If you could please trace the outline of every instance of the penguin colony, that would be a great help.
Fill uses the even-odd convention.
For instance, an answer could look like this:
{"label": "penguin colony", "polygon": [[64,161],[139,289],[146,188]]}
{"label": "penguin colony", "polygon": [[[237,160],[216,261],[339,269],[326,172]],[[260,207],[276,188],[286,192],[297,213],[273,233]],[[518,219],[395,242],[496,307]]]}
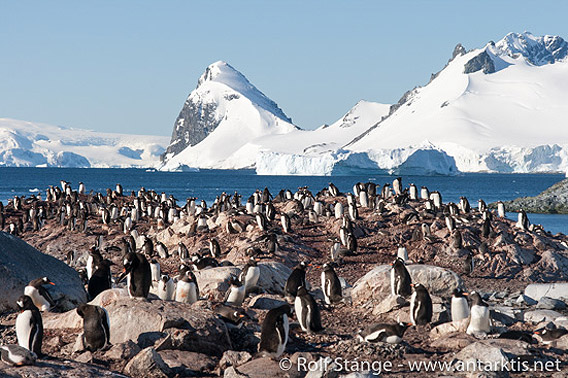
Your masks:
{"label": "penguin colony", "polygon": [[[429,290],[430,282],[414,282],[406,266],[413,263],[407,247],[414,241],[443,242],[432,232],[432,227],[447,228],[447,245],[459,251],[460,273],[467,277],[476,273],[475,249],[481,251],[495,235],[495,218],[505,216],[504,204],[499,201],[495,215],[481,199],[475,210],[463,196],[458,204],[443,202],[441,193],[411,184],[405,189],[400,177],[391,183],[378,188],[373,182],[354,184],[353,193],[343,194],[331,183],[315,195],[305,186],[294,192],[283,189],[274,197],[267,188],[255,191],[243,205],[240,193],[219,195],[209,208],[206,202],[189,197],[181,207],[175,197],[142,188],[127,195],[119,184],[105,195],[86,191],[83,183],[74,191],[69,182],[61,181],[61,187],[49,186],[44,200],[38,195],[14,198],[6,208],[0,201],[0,219],[2,228],[17,236],[23,236],[28,232],[37,232],[49,222],[94,239],[91,248],[83,253],[70,249],[66,262],[82,274],[90,300],[111,287],[125,285],[129,297],[145,299],[152,293],[161,300],[191,304],[201,300],[212,300],[200,295],[196,273],[204,269],[234,265],[226,257],[227,251],[220,240],[257,228],[261,234],[246,251],[247,260],[238,274],[227,279],[223,302],[214,305],[217,315],[228,324],[237,326],[249,317],[242,305],[249,296],[262,292],[262,260],[276,256],[292,233],[306,226],[334,221],[340,225],[336,234],[327,235],[328,243],[320,248],[327,257],[320,266],[307,259],[298,263],[288,278],[282,293],[288,303],[269,310],[262,319],[258,354],[279,357],[284,353],[290,339],[302,334],[325,333],[326,326],[321,313],[351,305],[337,271],[342,270],[346,259],[361,253],[358,239],[365,232],[359,224],[361,210],[384,218],[394,206],[407,209],[399,222],[414,226],[411,235],[398,235],[397,248],[391,252],[390,295],[406,300],[409,322],[377,322],[353,332],[353,337],[362,342],[400,344],[408,328],[432,327],[433,305]],[[42,312],[57,311],[57,304],[45,286],[54,284],[46,276],[30,281],[17,303],[21,311],[15,322],[18,345],[0,346],[1,361],[13,365],[33,364],[42,354]],[[458,287],[450,298],[452,322],[468,319],[467,334],[482,337],[494,331],[488,306],[477,292],[466,293]],[[103,307],[82,303],[75,311],[83,320],[82,340],[84,349],[92,352],[110,347],[112,327],[108,313]],[[144,234],[149,228],[165,230],[180,219],[194,219],[186,235],[199,238],[201,242],[191,245],[181,242],[173,246]],[[521,210],[516,226],[520,231],[547,234],[541,227],[530,223],[525,212]],[[476,245],[462,237],[461,227],[465,225],[479,225],[480,244]],[[535,330],[544,344],[565,334],[565,330]],[[227,217],[223,229],[214,235],[211,229],[211,219],[221,214]],[[319,272],[321,282],[308,282],[306,275],[311,270]],[[163,264],[174,258],[177,267],[162,271]],[[105,240],[116,230],[123,236],[110,243]],[[294,337],[291,331],[293,322],[299,325]],[[92,232],[101,224],[103,232]],[[379,235],[388,235],[379,228]],[[121,267],[123,272],[112,272]]]}

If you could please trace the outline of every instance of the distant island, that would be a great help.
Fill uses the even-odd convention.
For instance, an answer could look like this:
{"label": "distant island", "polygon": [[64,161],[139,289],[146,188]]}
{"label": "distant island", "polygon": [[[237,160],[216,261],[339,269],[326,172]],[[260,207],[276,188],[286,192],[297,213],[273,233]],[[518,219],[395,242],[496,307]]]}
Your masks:
{"label": "distant island", "polygon": [[[564,214],[568,214],[568,178],[555,184],[536,196],[532,197],[523,197],[510,201],[504,202],[507,211],[519,211],[523,208],[526,212],[535,213]],[[492,207],[497,205],[491,204]]]}

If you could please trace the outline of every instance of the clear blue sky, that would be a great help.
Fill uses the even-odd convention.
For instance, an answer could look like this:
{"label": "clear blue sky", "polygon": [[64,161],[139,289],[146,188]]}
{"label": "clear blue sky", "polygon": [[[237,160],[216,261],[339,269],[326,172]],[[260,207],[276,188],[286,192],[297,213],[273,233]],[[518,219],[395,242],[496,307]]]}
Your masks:
{"label": "clear blue sky", "polygon": [[298,126],[309,129],[335,121],[360,99],[388,103],[396,102],[405,91],[417,85],[422,85],[447,62],[455,45],[460,42],[468,49],[482,46],[490,40],[499,40],[509,31],[521,32],[527,30],[536,35],[553,34],[568,38],[568,2],[557,1],[292,1],[17,1],[0,0],[0,117],[5,117],[101,131],[170,135],[176,118],[185,100],[207,65],[218,60],[225,60],[248,77],[251,82],[276,102]]}

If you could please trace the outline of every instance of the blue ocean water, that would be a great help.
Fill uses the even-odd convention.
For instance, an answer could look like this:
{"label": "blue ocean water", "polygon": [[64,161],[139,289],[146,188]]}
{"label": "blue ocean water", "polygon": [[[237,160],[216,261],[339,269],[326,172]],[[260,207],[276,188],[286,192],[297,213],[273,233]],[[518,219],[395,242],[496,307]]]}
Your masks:
{"label": "blue ocean water", "polygon": [[[0,167],[0,200],[4,202],[16,195],[29,195],[38,189],[45,197],[45,189],[50,185],[59,185],[61,179],[69,181],[75,189],[82,180],[88,191],[92,190],[105,192],[106,188],[114,188],[117,183],[121,183],[125,191],[137,190],[141,187],[171,194],[180,201],[184,202],[187,197],[197,197],[211,203],[220,192],[232,193],[236,190],[246,198],[256,189],[263,189],[266,185],[274,195],[281,189],[294,190],[301,186],[307,186],[315,193],[332,182],[342,191],[352,191],[353,184],[371,180],[381,186],[385,183],[391,183],[396,176],[365,174],[358,174],[326,177],[322,176],[259,176],[252,170],[231,171],[221,170],[202,170],[198,172],[158,172],[141,169],[24,168]],[[466,196],[475,207],[479,198],[484,199],[487,203],[499,200],[509,200],[522,196],[533,196],[566,177],[559,174],[481,174],[474,173],[455,176],[403,176],[403,186],[411,183],[441,192],[444,202],[452,201],[457,202],[460,196]],[[548,231],[568,233],[568,215],[552,215],[528,214],[532,223],[541,223]],[[511,214],[512,219],[516,219],[516,214]]]}

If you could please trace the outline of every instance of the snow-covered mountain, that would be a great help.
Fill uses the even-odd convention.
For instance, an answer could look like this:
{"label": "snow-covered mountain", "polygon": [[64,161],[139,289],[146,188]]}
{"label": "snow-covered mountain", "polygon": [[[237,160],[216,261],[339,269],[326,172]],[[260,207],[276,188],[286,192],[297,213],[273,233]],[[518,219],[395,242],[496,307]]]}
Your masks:
{"label": "snow-covered mountain", "polygon": [[39,123],[35,123],[4,118],[0,118],[0,166],[14,166],[27,167],[31,166],[76,167],[98,167],[102,168],[113,167],[155,167],[159,162],[159,158],[167,146],[169,138],[158,136],[135,135],[104,133],[78,129],[66,128]]}
{"label": "snow-covered mountain", "polygon": [[520,34],[510,33],[497,43],[491,42],[481,48],[467,51],[459,43],[446,66],[423,87],[417,87],[405,93],[397,104],[387,105],[361,101],[335,124],[308,131],[295,127],[276,104],[261,93],[243,76],[226,63],[218,62],[208,67],[178,117],[163,169],[175,169],[180,167],[235,168],[255,167],[258,174],[291,174],[326,175],[360,169],[371,169],[404,174],[454,174],[458,172],[544,172],[568,170],[568,127],[564,127],[568,108],[568,43],[559,36],[536,37],[526,31]]}
{"label": "snow-covered mountain", "polygon": [[278,135],[292,132],[298,129],[279,107],[248,81],[246,77],[225,62],[219,61],[210,65],[199,79],[197,87],[189,95],[175,123],[172,139],[163,157],[165,170],[183,169],[183,167],[222,168],[233,169],[254,167],[257,150],[257,139],[272,135]]}

